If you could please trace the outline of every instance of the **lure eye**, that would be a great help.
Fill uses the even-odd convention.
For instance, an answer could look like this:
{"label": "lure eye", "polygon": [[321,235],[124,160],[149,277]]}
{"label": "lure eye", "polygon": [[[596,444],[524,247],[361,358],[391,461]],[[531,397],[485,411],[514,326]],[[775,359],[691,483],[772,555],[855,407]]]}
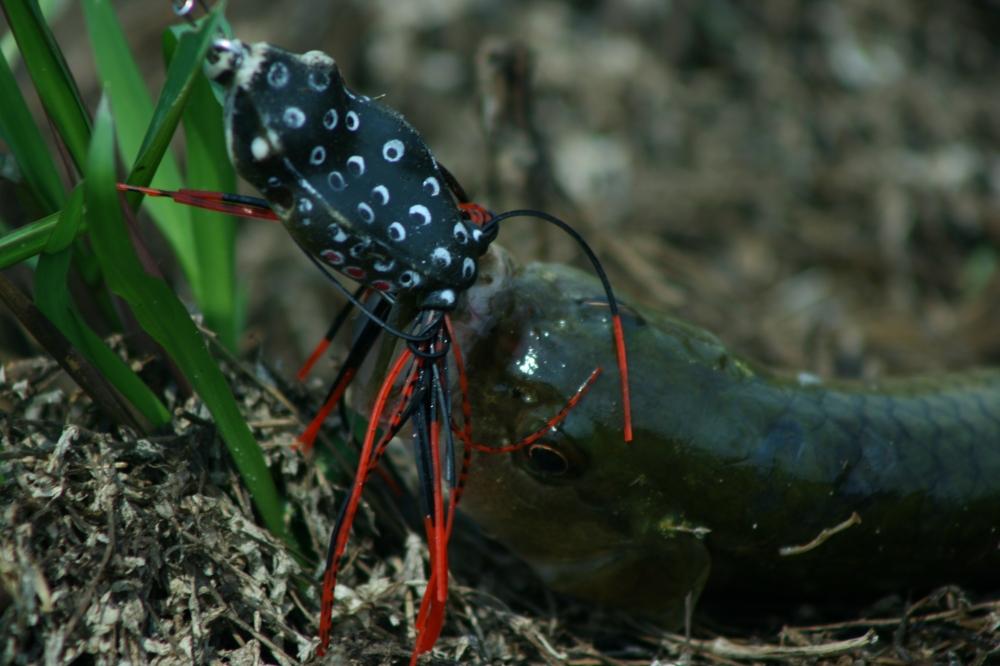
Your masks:
{"label": "lure eye", "polygon": [[226,87],[232,84],[237,70],[242,66],[245,54],[245,50],[241,42],[237,40],[218,39],[213,44],[206,56],[207,69],[206,73],[209,78]]}

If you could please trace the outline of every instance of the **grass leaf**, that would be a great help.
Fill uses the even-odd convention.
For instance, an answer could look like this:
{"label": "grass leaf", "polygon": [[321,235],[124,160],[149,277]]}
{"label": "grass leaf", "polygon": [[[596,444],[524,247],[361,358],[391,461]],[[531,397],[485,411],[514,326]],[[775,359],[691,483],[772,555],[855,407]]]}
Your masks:
{"label": "grass leaf", "polygon": [[43,251],[48,239],[59,220],[59,213],[54,213],[43,218],[17,228],[0,237],[0,271],[39,254]]}
{"label": "grass leaf", "polygon": [[[144,144],[151,143],[145,138],[155,112],[151,97],[127,44],[119,22],[109,0],[85,0],[82,4],[86,23],[103,89],[109,97],[117,119],[116,131],[123,161],[127,164],[134,164]],[[195,284],[199,279],[189,210],[168,200],[151,200],[146,202],[147,209],[172,247],[189,282]],[[177,189],[183,186],[179,168],[164,144],[160,156],[155,162],[146,156],[139,166],[157,174],[143,172],[142,183],[166,189]],[[173,135],[173,128],[168,129],[166,142]]]}
{"label": "grass leaf", "polygon": [[106,271],[106,277],[112,290],[127,301],[143,328],[159,342],[188,378],[210,411],[218,428],[266,526],[298,552],[302,552],[286,528],[283,520],[284,508],[260,449],[245,422],[222,374],[184,308],[164,282],[145,273],[130,243],[121,214],[115,189],[113,126],[106,99],[99,108],[93,141],[87,163],[86,198],[91,240],[95,251]]}
{"label": "grass leaf", "polygon": [[35,302],[39,309],[60,331],[142,415],[154,427],[165,425],[171,418],[171,414],[162,403],[121,358],[111,350],[85,322],[72,303],[67,283],[72,255],[72,246],[82,219],[83,190],[79,188],[74,192],[47,241],[44,254],[39,260],[35,275]]}
{"label": "grass leaf", "polygon": [[56,128],[78,170],[82,171],[90,136],[90,121],[78,89],[61,52],[35,0],[0,0],[8,22],[17,42],[23,60],[45,109]]}
{"label": "grass leaf", "polygon": [[0,99],[4,100],[0,107],[0,137],[6,143],[14,157],[29,189],[44,212],[53,212],[62,207],[65,201],[65,193],[57,170],[42,136],[31,115],[6,59],[0,55]]}
{"label": "grass leaf", "polygon": [[[223,345],[232,350],[236,349],[243,322],[242,301],[238,298],[239,288],[236,280],[235,249],[237,221],[231,216],[201,209],[191,209],[199,264],[202,269],[202,280],[196,291],[196,296],[210,328],[218,333]],[[188,179],[202,189],[229,192],[236,191],[236,175],[227,155],[221,108],[206,77],[201,72],[195,79],[191,95],[182,119],[186,138]],[[170,40],[174,34],[167,32],[165,39]]]}

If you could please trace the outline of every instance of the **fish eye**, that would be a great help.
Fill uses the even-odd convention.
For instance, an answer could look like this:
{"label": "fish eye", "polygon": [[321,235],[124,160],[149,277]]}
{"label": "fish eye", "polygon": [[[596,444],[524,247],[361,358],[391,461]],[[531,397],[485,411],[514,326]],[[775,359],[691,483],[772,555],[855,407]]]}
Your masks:
{"label": "fish eye", "polygon": [[573,448],[549,440],[535,443],[515,454],[517,464],[539,480],[544,482],[553,483],[575,479],[583,473],[584,467],[582,455]]}
{"label": "fish eye", "polygon": [[538,472],[549,475],[558,476],[566,475],[570,468],[570,463],[567,457],[556,448],[545,444],[534,444],[528,448],[527,456],[531,464]]}

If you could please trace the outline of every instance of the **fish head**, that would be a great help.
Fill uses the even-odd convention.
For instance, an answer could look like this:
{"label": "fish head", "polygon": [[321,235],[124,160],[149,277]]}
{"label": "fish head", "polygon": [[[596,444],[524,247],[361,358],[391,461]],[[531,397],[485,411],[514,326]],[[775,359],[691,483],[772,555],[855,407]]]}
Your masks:
{"label": "fish head", "polygon": [[[669,489],[663,487],[663,476],[652,469],[657,459],[640,431],[632,444],[622,442],[620,401],[609,313],[599,281],[568,267],[538,264],[521,269],[509,262],[484,261],[479,282],[468,292],[466,304],[455,316],[459,342],[467,360],[474,442],[498,448],[498,452],[474,452],[461,508],[489,533],[527,561],[551,588],[580,598],[626,609],[673,625],[680,621],[686,604],[696,600],[708,576],[709,558],[698,527],[686,523],[682,512],[671,506]],[[547,425],[597,366],[606,370],[563,421],[551,428]],[[537,440],[512,452],[499,452],[540,430]],[[642,327],[640,315],[627,315],[626,331]]]}

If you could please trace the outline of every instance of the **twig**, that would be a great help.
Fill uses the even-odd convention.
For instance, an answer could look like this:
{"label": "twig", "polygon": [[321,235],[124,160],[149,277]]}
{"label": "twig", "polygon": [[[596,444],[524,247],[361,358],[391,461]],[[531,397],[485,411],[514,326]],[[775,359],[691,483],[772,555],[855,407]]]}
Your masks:
{"label": "twig", "polygon": [[301,427],[301,420],[294,417],[280,417],[278,418],[272,418],[256,420],[248,420],[247,425],[252,428],[256,429],[294,427]]}
{"label": "twig", "polygon": [[570,656],[564,652],[557,651],[549,642],[546,638],[535,626],[531,619],[520,616],[516,616],[509,622],[512,629],[530,642],[539,652],[546,661],[550,663],[565,663]]}
{"label": "twig", "polygon": [[284,658],[289,664],[301,664],[301,662],[287,653],[279,646],[259,631],[255,630],[253,626],[242,620],[239,615],[225,599],[212,587],[207,587],[208,592],[213,596],[218,604],[226,609],[226,615],[229,620],[238,627],[252,636],[260,643],[269,648],[275,655]]}
{"label": "twig", "polygon": [[[826,632],[859,627],[891,627],[899,624],[905,619],[901,616],[893,618],[859,619],[827,624],[789,627],[796,631],[806,633]],[[989,610],[1000,612],[1000,601],[995,600],[980,603],[960,608],[946,610],[919,616],[910,617],[908,621],[912,623],[924,623],[955,618],[967,614],[983,610]]]}
{"label": "twig", "polygon": [[686,639],[683,635],[667,634],[671,641],[680,644],[686,644],[702,653],[737,660],[775,660],[793,658],[817,658],[830,657],[850,652],[872,645],[878,641],[878,636],[872,628],[861,637],[806,646],[785,646],[765,644],[759,645],[749,645],[736,643],[721,637],[710,640]]}
{"label": "twig", "polygon": [[220,343],[214,334],[203,326],[198,324],[199,330],[210,347],[228,363],[250,381],[285,407],[295,418],[300,419],[299,411],[284,393],[274,386],[264,381],[249,367],[247,363],[238,357],[224,345]]}
{"label": "twig", "polygon": [[861,524],[862,521],[860,516],[857,512],[853,512],[849,518],[834,527],[825,528],[812,540],[804,545],[792,546],[787,546],[779,548],[779,555],[784,556],[790,556],[801,555],[814,549],[826,542],[830,537],[855,525]]}

